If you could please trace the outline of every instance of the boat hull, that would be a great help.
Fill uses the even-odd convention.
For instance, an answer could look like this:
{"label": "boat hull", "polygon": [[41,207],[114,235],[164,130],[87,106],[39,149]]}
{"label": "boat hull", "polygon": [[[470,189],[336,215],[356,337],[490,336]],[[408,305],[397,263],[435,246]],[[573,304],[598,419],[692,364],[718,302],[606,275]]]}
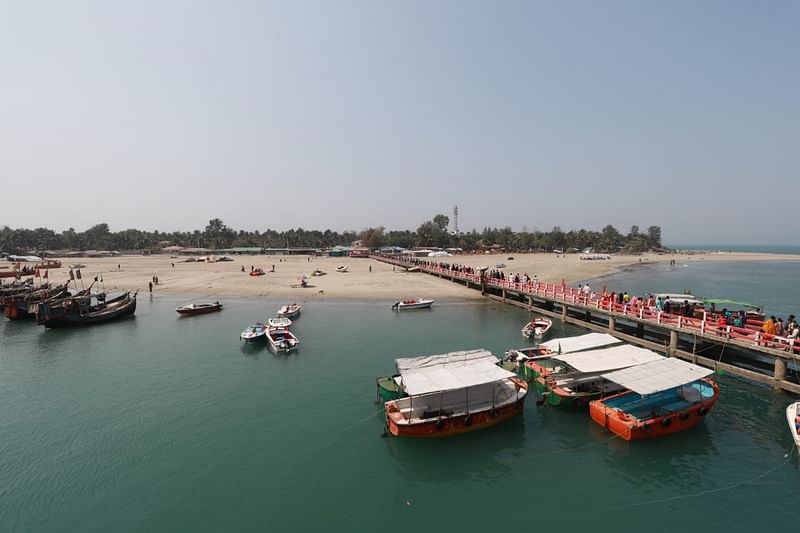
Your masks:
{"label": "boat hull", "polygon": [[222,305],[219,306],[213,306],[201,308],[193,308],[195,309],[187,308],[179,308],[175,310],[182,316],[190,316],[206,314],[222,311]]}
{"label": "boat hull", "polygon": [[116,309],[109,310],[105,310],[101,312],[82,315],[76,315],[66,314],[44,319],[39,323],[49,329],[88,326],[120,319],[133,315],[136,309],[136,298],[134,297],[127,303],[123,305],[119,305]]}
{"label": "boat hull", "polygon": [[630,390],[604,399],[590,402],[590,416],[597,423],[616,435],[628,441],[664,436],[687,430],[701,423],[713,407],[719,395],[719,388],[712,380],[702,380],[712,386],[714,392],[712,398],[693,404],[687,408],[675,411],[669,414],[650,418],[643,420],[614,408],[607,406],[604,402],[630,394]]}
{"label": "boat hull", "polygon": [[406,394],[395,381],[393,376],[386,376],[384,377],[380,377],[376,379],[379,399],[384,403],[404,397]]}
{"label": "boat hull", "polygon": [[518,397],[494,408],[490,407],[470,412],[436,418],[423,419],[417,422],[400,422],[404,419],[394,402],[386,402],[386,426],[388,434],[399,437],[424,438],[438,438],[452,436],[488,428],[506,421],[523,412],[529,385],[519,378],[511,378],[517,388]]}
{"label": "boat hull", "polygon": [[387,414],[387,429],[389,434],[399,437],[426,438],[438,438],[452,436],[488,428],[506,421],[524,412],[525,395],[517,402],[495,409],[494,413],[490,410],[486,410],[456,417],[444,417],[438,420],[434,419],[414,424],[398,424]]}
{"label": "boat hull", "polygon": [[796,428],[795,421],[796,416],[800,413],[800,402],[795,402],[786,407],[786,416],[789,427],[791,433],[796,446],[800,449],[800,434]]}
{"label": "boat hull", "polygon": [[426,309],[430,309],[435,300],[420,300],[422,301],[407,302],[397,301],[393,306],[393,308],[399,311],[402,310]]}

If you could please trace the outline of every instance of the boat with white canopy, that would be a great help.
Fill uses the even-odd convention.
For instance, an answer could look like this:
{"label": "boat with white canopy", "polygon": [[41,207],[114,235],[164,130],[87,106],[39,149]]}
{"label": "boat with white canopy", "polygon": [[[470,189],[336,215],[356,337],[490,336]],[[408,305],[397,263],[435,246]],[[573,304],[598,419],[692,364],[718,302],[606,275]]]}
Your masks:
{"label": "boat with white canopy", "polygon": [[383,376],[376,379],[378,399],[384,402],[406,396],[401,374],[410,370],[428,368],[443,368],[462,365],[469,365],[488,361],[494,364],[498,364],[498,358],[488,350],[482,349],[449,352],[445,354],[406,358],[399,358],[395,360],[396,374],[392,376]]}
{"label": "boat with white canopy", "polygon": [[593,420],[618,436],[628,441],[665,435],[686,430],[700,423],[713,407],[719,395],[719,387],[707,377],[714,371],[676,358],[663,358],[659,360],[603,374],[603,378],[627,390],[606,398],[590,402],[590,414]]}
{"label": "boat with white canopy", "polygon": [[525,365],[539,375],[534,381],[534,389],[545,397],[549,405],[584,405],[590,401],[608,393],[621,390],[620,386],[606,380],[601,374],[614,370],[631,367],[665,358],[650,350],[626,344],[571,354],[553,355],[544,359],[527,361]]}
{"label": "boat with white canopy", "polygon": [[495,356],[493,360],[465,361],[442,364],[406,366],[400,372],[403,388],[408,396],[385,403],[387,433],[395,436],[412,437],[435,437],[448,436],[481,429],[495,425],[523,412],[528,385],[514,374],[499,367]]}
{"label": "boat with white canopy", "polygon": [[[620,344],[621,340],[609,334],[601,333],[591,333],[579,336],[559,338],[542,343],[537,346],[510,350],[505,353],[504,362],[513,363],[517,372],[529,381],[539,377],[539,373],[534,373],[533,369],[523,364],[529,360],[543,360],[557,354],[566,354],[582,352]],[[504,366],[509,370],[513,369],[511,365]]]}

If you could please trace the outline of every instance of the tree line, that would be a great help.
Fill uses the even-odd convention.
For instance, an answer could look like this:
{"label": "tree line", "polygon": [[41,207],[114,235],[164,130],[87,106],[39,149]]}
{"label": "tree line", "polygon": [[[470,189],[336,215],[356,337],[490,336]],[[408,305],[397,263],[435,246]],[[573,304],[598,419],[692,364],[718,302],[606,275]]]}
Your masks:
{"label": "tree line", "polygon": [[516,232],[509,227],[499,228],[486,227],[481,231],[474,230],[458,234],[448,231],[449,217],[439,214],[419,226],[416,231],[404,230],[387,230],[383,227],[372,227],[359,231],[306,230],[301,228],[279,231],[268,229],[264,231],[233,230],[217,218],[210,220],[204,230],[166,232],[129,229],[112,232],[107,223],[101,223],[79,233],[73,227],[60,233],[48,228],[25,229],[3,226],[0,230],[0,251],[12,254],[19,254],[31,251],[60,250],[144,250],[157,251],[167,245],[218,249],[237,247],[286,248],[328,248],[339,245],[348,246],[359,239],[364,247],[372,249],[388,246],[407,248],[420,247],[458,248],[468,251],[495,249],[522,252],[527,251],[580,250],[591,249],[595,253],[617,252],[639,252],[662,248],[660,226],[651,226],[644,232],[634,225],[626,235],[609,224],[599,231],[581,230],[564,231],[557,225],[549,231],[527,230]]}

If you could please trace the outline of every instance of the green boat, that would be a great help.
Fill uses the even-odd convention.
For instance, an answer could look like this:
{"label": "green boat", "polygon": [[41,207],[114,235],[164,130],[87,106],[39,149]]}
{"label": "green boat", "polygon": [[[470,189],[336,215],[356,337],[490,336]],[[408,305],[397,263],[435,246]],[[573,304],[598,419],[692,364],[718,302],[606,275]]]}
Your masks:
{"label": "green boat", "polygon": [[407,396],[406,392],[402,388],[399,382],[400,378],[399,374],[394,376],[385,376],[376,378],[379,401],[383,403],[401,398]]}

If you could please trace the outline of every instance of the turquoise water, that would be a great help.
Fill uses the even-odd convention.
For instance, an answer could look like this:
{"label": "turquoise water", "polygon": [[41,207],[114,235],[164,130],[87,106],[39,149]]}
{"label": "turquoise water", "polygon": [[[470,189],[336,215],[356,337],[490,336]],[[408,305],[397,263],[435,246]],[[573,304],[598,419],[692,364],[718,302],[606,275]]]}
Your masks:
{"label": "turquoise water", "polygon": [[[0,480],[0,522],[4,531],[485,531],[499,528],[615,531],[646,527],[648,531],[703,530],[753,531],[795,527],[800,472],[796,453],[786,463],[791,444],[783,413],[791,397],[727,376],[718,377],[723,396],[703,426],[665,439],[628,443],[612,438],[590,420],[587,413],[528,404],[524,416],[496,428],[449,439],[420,441],[380,438],[384,426],[375,399],[374,377],[391,373],[394,358],[485,346],[497,354],[525,343],[519,331],[527,316],[524,311],[494,303],[438,302],[432,310],[393,314],[387,302],[308,302],[294,327],[302,345],[295,355],[274,356],[265,346],[242,346],[237,338],[244,325],[271,315],[283,302],[260,299],[227,300],[223,313],[181,319],[173,310],[182,299],[142,296],[135,318],[89,329],[46,331],[29,323],[0,322]],[[581,330],[555,323],[551,336],[579,334]]]}

